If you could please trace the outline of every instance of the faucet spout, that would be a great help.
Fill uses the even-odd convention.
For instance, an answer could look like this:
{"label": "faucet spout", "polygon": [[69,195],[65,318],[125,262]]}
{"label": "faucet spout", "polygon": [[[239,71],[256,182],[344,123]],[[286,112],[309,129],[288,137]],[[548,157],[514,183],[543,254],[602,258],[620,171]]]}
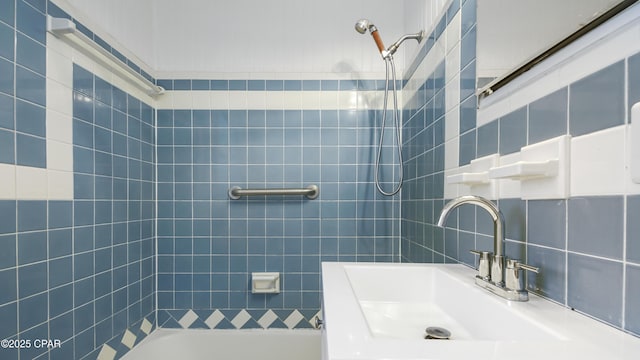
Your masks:
{"label": "faucet spout", "polygon": [[445,222],[452,210],[464,204],[473,204],[487,211],[490,215],[494,223],[494,253],[496,257],[503,256],[504,250],[504,217],[498,208],[490,201],[480,196],[469,195],[467,196],[462,196],[452,200],[445,205],[441,213],[436,226],[444,227]]}
{"label": "faucet spout", "polygon": [[533,266],[525,264],[513,259],[507,259],[503,256],[504,250],[504,217],[498,208],[490,201],[484,198],[477,196],[462,196],[448,202],[443,208],[437,223],[438,227],[444,227],[446,219],[452,211],[459,206],[465,204],[472,204],[480,207],[487,211],[492,217],[494,224],[494,252],[471,250],[471,252],[480,255],[479,274],[475,278],[476,284],[508,300],[523,301],[528,301],[528,293],[525,288],[523,279],[521,276],[521,270],[533,271],[537,273],[539,269]]}

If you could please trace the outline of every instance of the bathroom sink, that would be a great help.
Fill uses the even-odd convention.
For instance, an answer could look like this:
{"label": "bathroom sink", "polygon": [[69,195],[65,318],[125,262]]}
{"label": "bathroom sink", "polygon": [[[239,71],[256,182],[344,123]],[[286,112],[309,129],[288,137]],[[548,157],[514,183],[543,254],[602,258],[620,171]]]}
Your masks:
{"label": "bathroom sink", "polygon": [[463,277],[452,276],[452,271],[460,266],[421,266],[417,267],[397,266],[391,271],[387,266],[371,265],[348,265],[344,267],[352,290],[359,304],[372,336],[405,339],[424,339],[426,327],[439,327],[448,330],[451,334],[450,340],[536,340],[563,339],[562,335],[554,332],[540,324],[535,320],[509,308],[504,309],[502,301],[481,291],[472,283],[463,281]]}
{"label": "bathroom sink", "polygon": [[[542,358],[619,359],[635,359],[640,352],[640,339],[533,295],[528,302],[516,302],[503,299],[477,286],[474,281],[475,271],[463,265],[451,264],[381,264],[359,263],[322,263],[324,331],[323,336],[324,359],[336,360],[341,359],[538,359]],[[450,332],[449,340],[425,339],[425,330],[430,326]]]}

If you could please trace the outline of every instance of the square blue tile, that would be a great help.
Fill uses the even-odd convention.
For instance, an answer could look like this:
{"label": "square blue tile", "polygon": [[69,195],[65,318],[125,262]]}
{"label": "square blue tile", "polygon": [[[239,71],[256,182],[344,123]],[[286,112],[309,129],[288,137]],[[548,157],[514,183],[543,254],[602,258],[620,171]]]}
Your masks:
{"label": "square blue tile", "polygon": [[501,155],[505,155],[520,151],[521,148],[527,145],[527,108],[523,107],[508,114],[499,119],[499,151]]}
{"label": "square blue tile", "polygon": [[40,137],[46,137],[46,129],[45,110],[43,107],[19,100],[16,100],[16,130],[23,133]]}
{"label": "square blue tile", "polygon": [[503,214],[505,222],[505,237],[511,240],[520,241],[524,242],[526,239],[527,230],[526,229],[526,202],[519,199],[500,199],[498,205],[499,209]]}
{"label": "square blue tile", "polygon": [[477,157],[481,157],[498,153],[498,121],[493,121],[489,123],[479,127],[477,130]]}
{"label": "square blue tile", "polygon": [[[10,61],[14,61],[15,32],[14,28],[10,26],[0,23],[0,56]],[[8,2],[7,0],[2,2]],[[0,16],[6,16],[4,14]]]}
{"label": "square blue tile", "polygon": [[625,297],[626,301],[625,312],[625,329],[637,335],[640,334],[640,309],[633,305],[640,303],[640,267],[630,265],[626,265],[626,292]]}
{"label": "square blue tile", "polygon": [[229,81],[227,80],[211,80],[210,82],[210,86],[211,90],[223,91],[228,90],[229,90]]}
{"label": "square blue tile", "polygon": [[228,82],[228,86],[230,91],[243,91],[247,90],[247,81],[245,80],[229,80]]}
{"label": "square blue tile", "polygon": [[45,322],[48,316],[48,297],[46,292],[38,295],[21,299],[19,302],[19,328],[23,329],[27,329]]}
{"label": "square blue tile", "polygon": [[466,165],[476,158],[476,131],[474,130],[460,136],[459,163],[460,166]]}
{"label": "square blue tile", "polygon": [[18,234],[18,264],[22,265],[45,260],[47,259],[47,233],[43,231],[37,231],[35,232],[22,233]]}
{"label": "square blue tile", "polygon": [[[476,87],[476,64],[475,60],[467,65],[460,73],[460,99],[464,100],[475,93]],[[475,127],[475,122],[472,126]]]}
{"label": "square blue tile", "polygon": [[[15,302],[0,307],[0,335],[3,339],[10,338],[17,334],[17,303]],[[17,352],[16,357],[17,359]]]}
{"label": "square blue tile", "polygon": [[66,256],[49,261],[49,276],[48,283],[50,288],[54,288],[63,285],[71,283],[73,280],[73,264],[71,256]]}
{"label": "square blue tile", "polygon": [[302,81],[300,80],[285,80],[284,83],[284,90],[287,91],[298,91],[302,90]]}
{"label": "square blue tile", "polygon": [[15,0],[4,0],[0,2],[0,20],[11,26],[15,25]]}
{"label": "square blue tile", "polygon": [[532,144],[559,136],[567,134],[567,118],[568,96],[568,88],[563,88],[543,97],[535,101],[529,105],[529,138],[528,143]]}
{"label": "square blue tile", "polygon": [[16,29],[24,34],[41,43],[46,44],[46,18],[43,13],[30,6],[25,1],[17,1],[16,12]]}
{"label": "square blue tile", "polygon": [[191,80],[177,79],[175,80],[173,80],[173,90],[191,90]]}
{"label": "square blue tile", "polygon": [[208,80],[192,80],[191,82],[191,86],[192,90],[210,90],[210,81]]}
{"label": "square blue tile", "polygon": [[16,63],[37,73],[43,76],[46,75],[46,51],[44,45],[20,33],[17,33],[16,58]]}
{"label": "square blue tile", "polygon": [[477,21],[477,4],[476,0],[467,0],[463,1],[462,8],[462,26],[461,33],[464,34],[468,31],[474,26],[476,25]]}
{"label": "square blue tile", "polygon": [[48,276],[47,264],[43,262],[33,264],[19,267],[18,272],[18,276],[19,298],[23,299],[27,297],[47,290]]}
{"label": "square blue tile", "polygon": [[610,196],[606,197],[586,197],[569,199],[568,206],[568,250],[615,259],[622,259],[623,249],[624,198],[620,196]]}
{"label": "square blue tile", "polygon": [[23,0],[25,1],[38,10],[43,13],[46,13],[46,10],[48,1],[46,0]]}
{"label": "square blue tile", "polygon": [[74,64],[73,69],[73,90],[82,93],[93,99],[94,93],[94,77],[92,73],[83,68],[78,65]]}
{"label": "square blue tile", "polygon": [[624,61],[620,61],[586,77],[570,85],[569,114],[569,127],[571,136],[578,136],[624,124],[625,120],[624,98],[625,94]]}
{"label": "square blue tile", "polygon": [[14,93],[15,74],[14,70],[14,66],[13,62],[8,61],[4,59],[0,58],[0,92],[3,93],[13,95]]}
{"label": "square blue tile", "polygon": [[[42,106],[46,106],[46,82],[44,77],[20,66],[16,66],[15,73],[16,90],[15,93],[17,97],[34,103]],[[0,91],[2,90],[2,86],[0,83]]]}
{"label": "square blue tile", "polygon": [[17,292],[16,273],[16,269],[10,269],[6,270],[0,271],[0,281],[3,285],[3,292],[0,293],[0,306],[17,300]]}
{"label": "square blue tile", "polygon": [[0,253],[0,271],[15,266],[17,261],[16,256],[16,235],[0,235],[0,246],[6,250]]}
{"label": "square blue tile", "polygon": [[[471,61],[475,59],[476,55],[476,28],[474,25],[468,32],[463,35],[461,42],[461,68],[465,68]],[[463,11],[464,13],[464,6]]]}
{"label": "square blue tile", "polygon": [[551,247],[558,249],[566,249],[566,200],[548,200],[532,201],[528,201],[528,233],[527,240],[529,243]]}
{"label": "square blue tile", "polygon": [[71,229],[64,229],[62,230],[48,231],[49,251],[49,257],[50,259],[62,256],[70,255],[72,251],[72,238],[73,234]]}
{"label": "square blue tile", "polygon": [[47,206],[45,201],[22,200],[17,202],[18,225],[18,231],[26,231],[45,230],[47,225]]}
{"label": "square blue tile", "polygon": [[623,267],[621,263],[569,253],[568,259],[568,292],[567,305],[615,326],[620,327],[622,323]]}
{"label": "square blue tile", "polygon": [[627,197],[627,208],[626,212],[627,220],[627,234],[626,247],[627,260],[640,264],[640,223],[636,220],[640,213],[640,195],[636,195]]}
{"label": "square blue tile", "polygon": [[[10,96],[0,93],[0,128],[7,129],[15,129],[15,123],[14,119],[15,115],[14,108],[14,97]],[[0,65],[2,60],[0,58]]]}
{"label": "square blue tile", "polygon": [[0,130],[0,163],[12,164],[16,164],[15,149],[15,133],[11,131]]}
{"label": "square blue tile", "polygon": [[266,80],[266,90],[269,91],[280,91],[284,90],[284,81],[282,80]]}

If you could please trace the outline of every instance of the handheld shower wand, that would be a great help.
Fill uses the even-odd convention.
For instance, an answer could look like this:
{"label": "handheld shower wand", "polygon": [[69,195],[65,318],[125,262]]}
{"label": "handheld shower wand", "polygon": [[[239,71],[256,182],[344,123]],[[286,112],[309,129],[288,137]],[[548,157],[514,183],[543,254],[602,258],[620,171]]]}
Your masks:
{"label": "handheld shower wand", "polygon": [[387,59],[388,57],[393,56],[398,49],[402,42],[408,39],[413,39],[420,43],[424,37],[424,30],[414,34],[407,34],[403,36],[389,47],[390,48],[386,49],[376,26],[367,19],[360,19],[355,25],[355,30],[361,34],[365,34],[368,30],[371,34],[374,40],[383,59]]}
{"label": "handheld shower wand", "polygon": [[385,55],[385,47],[377,28],[374,24],[370,23],[368,19],[360,19],[355,25],[356,31],[361,34],[365,34],[368,29],[377,45],[379,51],[384,59]]}
{"label": "handheld shower wand", "polygon": [[[365,34],[367,30],[370,32],[386,65],[384,103],[383,102],[382,122],[380,128],[380,135],[375,166],[375,183],[378,190],[382,195],[389,196],[393,196],[399,192],[403,183],[403,166],[402,147],[400,131],[400,125],[396,84],[396,74],[395,65],[393,61],[393,56],[403,42],[408,39],[415,39],[420,43],[424,36],[424,30],[414,34],[406,34],[386,49],[382,41],[376,26],[366,19],[361,19],[355,25],[355,30],[361,34]],[[388,192],[383,189],[379,179],[380,163],[383,145],[386,124],[389,87],[389,70],[391,67],[394,109],[393,110],[393,122],[395,133],[396,150],[398,154],[399,168],[399,176],[398,185]]]}

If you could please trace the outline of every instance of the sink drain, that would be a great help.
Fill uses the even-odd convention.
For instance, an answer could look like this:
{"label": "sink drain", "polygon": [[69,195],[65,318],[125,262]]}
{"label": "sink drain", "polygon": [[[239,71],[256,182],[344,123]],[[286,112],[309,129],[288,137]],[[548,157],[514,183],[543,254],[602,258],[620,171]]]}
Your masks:
{"label": "sink drain", "polygon": [[449,340],[451,336],[451,332],[444,328],[440,327],[428,327],[427,326],[426,331],[425,339],[447,340]]}

